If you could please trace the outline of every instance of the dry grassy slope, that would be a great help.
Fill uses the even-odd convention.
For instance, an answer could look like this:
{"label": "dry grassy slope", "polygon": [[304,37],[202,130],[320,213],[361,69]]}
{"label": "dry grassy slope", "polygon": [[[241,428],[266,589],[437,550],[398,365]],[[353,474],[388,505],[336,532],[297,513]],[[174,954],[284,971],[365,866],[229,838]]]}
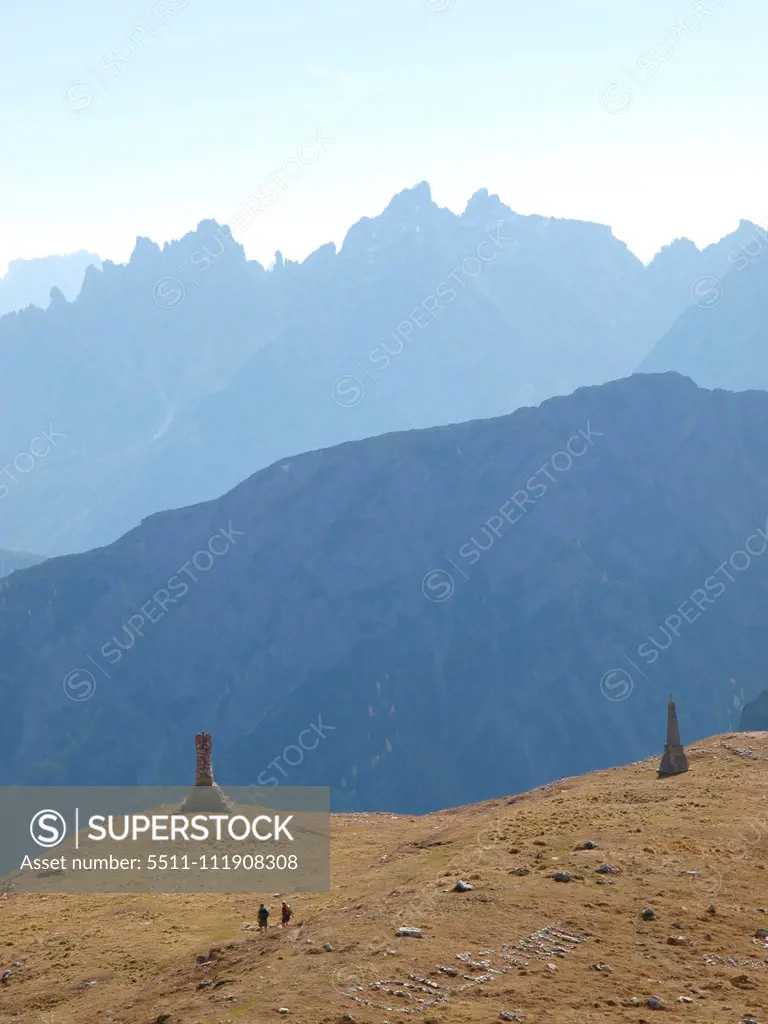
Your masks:
{"label": "dry grassy slope", "polygon": [[[0,902],[0,969],[22,962],[0,993],[0,1021],[30,1024],[149,1024],[168,1013],[167,1024],[238,1024],[283,1019],[310,1024],[354,1019],[361,1024],[395,1024],[412,1016],[426,1024],[495,1021],[505,1010],[532,1024],[649,1020],[658,1015],[644,1003],[651,994],[663,998],[668,1014],[694,1022],[739,1022],[747,1014],[768,1022],[768,951],[754,932],[768,923],[768,765],[768,732],[711,738],[689,749],[692,772],[674,779],[656,780],[654,760],[562,781],[521,796],[414,818],[366,813],[334,817],[332,893],[292,899],[297,926],[261,937],[245,925],[255,919],[256,901],[249,897],[78,897],[13,895]],[[546,951],[546,940],[524,941],[547,925],[585,941],[556,940],[566,955]],[[195,955],[220,943],[224,948],[213,966],[195,967]],[[396,925],[421,925],[424,939],[395,938]],[[462,895],[448,891],[458,877],[473,879],[474,891]],[[585,875],[565,885],[550,878],[556,868]],[[652,897],[657,919],[646,923],[639,915]],[[439,987],[404,988],[412,975]],[[490,969],[463,963],[460,954],[491,963]],[[677,933],[688,937],[688,945],[673,947],[666,940]],[[595,872],[605,861],[620,869],[614,876]],[[205,978],[227,983],[197,991],[197,983]],[[437,971],[438,964],[460,970],[456,978]],[[597,841],[597,850],[576,849],[588,838]],[[269,897],[275,916],[279,901]]]}

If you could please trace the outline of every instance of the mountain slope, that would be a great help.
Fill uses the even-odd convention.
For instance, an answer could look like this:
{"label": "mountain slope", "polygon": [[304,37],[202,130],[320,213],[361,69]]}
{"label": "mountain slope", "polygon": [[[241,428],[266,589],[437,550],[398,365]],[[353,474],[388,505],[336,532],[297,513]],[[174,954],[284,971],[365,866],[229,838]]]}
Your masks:
{"label": "mountain slope", "polygon": [[[638,375],[493,420],[384,436],[303,455],[260,472],[216,502],[153,516],[110,548],[51,560],[11,577],[0,626],[2,782],[109,783],[184,783],[188,736],[204,727],[216,733],[220,781],[241,784],[328,779],[335,808],[423,810],[532,785],[648,753],[656,727],[658,695],[673,689],[681,698],[683,730],[692,738],[733,726],[741,703],[762,687],[768,644],[760,612],[768,599],[768,560],[750,556],[749,571],[718,569],[750,536],[755,550],[768,515],[768,394],[700,391],[684,377]],[[311,722],[326,731],[311,756],[281,755]],[[634,664],[634,688],[627,700],[615,671]],[[710,580],[699,615],[689,598]]]}
{"label": "mountain slope", "polygon": [[[290,1020],[308,1022],[356,1020],[362,1024],[412,1017],[442,1024],[482,1024],[513,1013],[518,1021],[558,1024],[654,1019],[646,1000],[659,996],[668,1015],[702,1023],[764,1019],[766,944],[754,936],[765,924],[762,865],[768,860],[768,823],[763,808],[768,779],[768,734],[718,736],[689,748],[690,773],[657,781],[658,754],[646,762],[558,782],[535,792],[413,819],[388,815],[333,815],[331,892],[290,897],[296,916],[287,930],[272,926],[264,937],[252,930],[258,898],[250,896],[114,896],[10,895],[2,906],[4,945],[0,967],[14,972],[3,990],[3,1014],[8,1024],[26,1024],[44,1013],[63,1024],[111,1019],[116,1024],[158,1021],[269,1020],[284,1006]],[[652,746],[661,747],[665,717],[665,694],[657,695]],[[400,925],[422,927],[422,940],[394,937]],[[556,869],[584,876],[564,885],[551,878]],[[217,947],[213,963],[196,967],[195,958]],[[451,892],[459,878],[472,879],[472,892]],[[280,901],[270,893],[263,897],[275,914]],[[598,873],[602,864],[613,865],[615,874]]]}
{"label": "mountain slope", "polygon": [[[260,342],[254,319],[257,308],[262,331],[271,332],[270,302],[261,300],[264,269],[246,261],[241,247],[225,236],[212,248],[213,225],[204,221],[196,233],[161,250],[147,239],[139,239],[128,266],[105,263],[101,272],[89,267],[79,297],[70,305],[59,292],[45,311],[32,308],[0,319],[0,436],[8,464],[18,452],[23,469],[5,478],[2,531],[4,546],[49,552],[68,549],[67,537],[86,527],[90,510],[121,484],[140,454],[180,411],[222,385],[257,349]],[[181,265],[206,270],[205,288],[191,289],[181,309],[166,309],[173,283],[157,274],[159,265],[167,271]],[[56,433],[53,445],[38,440],[45,431]],[[40,459],[23,454],[46,449]],[[215,262],[207,255],[206,246],[219,257]]]}
{"label": "mountain slope", "polygon": [[691,299],[682,282],[698,256],[679,247],[647,268],[603,225],[516,214],[484,189],[474,195],[460,217],[436,205],[424,183],[397,195],[379,217],[364,218],[350,229],[338,254],[333,245],[323,247],[299,265],[277,258],[271,273],[247,259],[226,228],[208,220],[183,239],[161,248],[141,238],[128,265],[88,271],[81,295],[70,305],[59,295],[45,312],[33,309],[0,320],[0,437],[6,464],[29,450],[30,439],[49,429],[61,436],[54,450],[18,480],[3,507],[0,543],[10,548],[66,553],[109,543],[152,512],[214,498],[279,457],[385,432],[500,415],[576,388],[629,374]]}

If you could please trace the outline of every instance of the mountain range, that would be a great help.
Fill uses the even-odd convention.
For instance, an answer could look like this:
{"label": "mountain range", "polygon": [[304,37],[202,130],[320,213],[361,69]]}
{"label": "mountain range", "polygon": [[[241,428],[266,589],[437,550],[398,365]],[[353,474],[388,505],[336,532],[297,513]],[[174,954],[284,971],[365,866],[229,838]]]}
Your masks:
{"label": "mountain range", "polygon": [[18,259],[10,262],[5,275],[0,278],[0,315],[23,309],[31,305],[44,309],[49,305],[51,289],[57,288],[68,301],[73,301],[79,293],[87,267],[101,268],[101,260],[97,255],[82,250],[66,255],[56,255],[30,259]]}
{"label": "mountain range", "polygon": [[340,249],[326,244],[301,263],[286,262],[278,252],[270,269],[248,260],[227,227],[208,220],[182,239],[161,247],[139,238],[129,264],[87,268],[81,292],[71,303],[56,289],[48,309],[29,308],[0,319],[0,457],[0,543],[9,548],[61,555],[110,543],[154,512],[214,499],[261,468],[299,453],[383,433],[498,416],[558,394],[631,374],[691,304],[694,282],[751,237],[755,227],[743,222],[735,233],[701,252],[685,239],[664,248],[647,268],[604,225],[517,214],[484,189],[474,194],[461,216],[438,206],[425,182],[397,195],[378,217],[362,219],[349,230]]}
{"label": "mountain range", "polygon": [[735,727],[741,706],[763,689],[768,639],[759,611],[768,604],[768,557],[762,558],[768,521],[768,393],[705,391],[676,373],[632,376],[493,419],[382,435],[277,461],[215,501],[153,515],[109,547],[50,560],[9,577],[0,625],[2,784],[186,784],[191,736],[204,729],[216,736],[216,778],[223,784],[329,784],[335,808],[418,812],[522,790],[550,780],[647,756],[659,744],[659,709],[673,691],[683,734],[691,739]]}

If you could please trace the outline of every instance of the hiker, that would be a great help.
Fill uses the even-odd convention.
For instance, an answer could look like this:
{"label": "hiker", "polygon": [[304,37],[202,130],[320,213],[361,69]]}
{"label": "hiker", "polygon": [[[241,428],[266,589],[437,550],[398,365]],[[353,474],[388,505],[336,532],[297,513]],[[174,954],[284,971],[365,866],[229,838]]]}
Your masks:
{"label": "hiker", "polygon": [[292,910],[290,906],[291,905],[284,901],[283,900],[281,908],[281,926],[284,927],[288,924],[291,918],[292,914]]}
{"label": "hiker", "polygon": [[259,932],[263,931],[266,932],[268,925],[269,910],[261,902],[258,912],[258,916]]}

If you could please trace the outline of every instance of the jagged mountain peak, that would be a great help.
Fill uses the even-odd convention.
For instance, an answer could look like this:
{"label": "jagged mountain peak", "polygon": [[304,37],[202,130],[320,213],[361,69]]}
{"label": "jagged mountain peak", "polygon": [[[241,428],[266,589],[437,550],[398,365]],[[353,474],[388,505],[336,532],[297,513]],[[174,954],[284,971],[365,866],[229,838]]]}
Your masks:
{"label": "jagged mountain peak", "polygon": [[482,220],[487,221],[516,218],[516,214],[500,200],[499,194],[490,194],[487,188],[482,188],[475,192],[468,201],[462,215],[463,219],[473,221]]}
{"label": "jagged mountain peak", "polygon": [[161,253],[161,250],[158,244],[148,237],[142,236],[137,236],[133,251],[129,259],[129,265],[134,266],[139,266],[154,263]]}
{"label": "jagged mountain peak", "polygon": [[405,189],[395,195],[384,210],[384,214],[393,213],[400,215],[404,213],[416,213],[422,208],[433,203],[430,185],[425,180],[413,186]]}

